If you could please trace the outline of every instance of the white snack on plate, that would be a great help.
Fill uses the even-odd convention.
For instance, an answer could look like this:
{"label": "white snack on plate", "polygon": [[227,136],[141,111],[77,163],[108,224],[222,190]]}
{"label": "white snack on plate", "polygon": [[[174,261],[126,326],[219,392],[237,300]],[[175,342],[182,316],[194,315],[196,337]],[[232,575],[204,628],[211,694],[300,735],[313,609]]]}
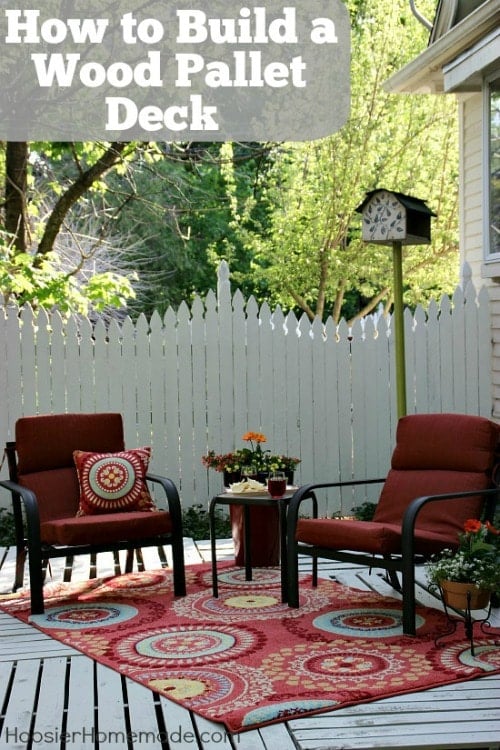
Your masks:
{"label": "white snack on plate", "polygon": [[263,491],[267,490],[267,486],[253,479],[246,479],[246,480],[239,482],[231,484],[230,487],[231,492],[238,494],[242,494],[252,492],[256,492]]}

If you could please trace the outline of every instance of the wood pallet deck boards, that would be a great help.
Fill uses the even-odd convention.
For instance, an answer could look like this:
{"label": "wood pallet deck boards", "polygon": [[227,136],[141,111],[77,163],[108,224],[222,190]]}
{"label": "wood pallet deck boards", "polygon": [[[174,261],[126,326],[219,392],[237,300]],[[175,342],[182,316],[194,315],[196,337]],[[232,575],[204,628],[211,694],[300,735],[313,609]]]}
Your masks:
{"label": "wood pallet deck boards", "polygon": [[[43,741],[31,747],[98,750],[122,747],[131,750],[147,747],[162,750],[308,750],[381,750],[398,748],[406,750],[500,750],[500,675],[374,702],[282,723],[232,736],[222,726],[208,721],[51,638],[38,630],[4,613],[0,614],[0,750],[28,749],[28,733]],[[378,571],[322,560],[321,575],[358,588],[372,589],[386,595],[398,596]],[[103,554],[93,560],[83,557],[51,567],[52,576],[59,580],[80,580],[91,577],[115,574],[118,563],[124,565],[124,555]],[[147,549],[134,561],[137,569],[154,569],[170,564],[169,550]],[[9,591],[14,577],[14,552],[0,549],[0,593]],[[210,543],[185,539],[186,562],[190,564],[210,560]],[[218,542],[218,559],[231,558],[234,550],[229,540]],[[436,606],[436,601],[421,584],[417,596],[422,603]],[[65,744],[61,739],[65,733],[72,739]],[[495,622],[500,618],[497,610]]]}

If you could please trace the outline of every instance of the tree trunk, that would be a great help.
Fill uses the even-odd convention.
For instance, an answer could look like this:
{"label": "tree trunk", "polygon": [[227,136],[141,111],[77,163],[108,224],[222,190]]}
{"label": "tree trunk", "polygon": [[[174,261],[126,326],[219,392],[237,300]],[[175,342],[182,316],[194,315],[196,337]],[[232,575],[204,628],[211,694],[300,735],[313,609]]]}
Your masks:
{"label": "tree trunk", "polygon": [[46,223],[45,229],[37,250],[37,255],[43,255],[52,252],[55,240],[68,213],[72,207],[92,185],[96,181],[118,162],[125,147],[129,145],[125,142],[114,142],[92,166],[81,174],[61,196],[55,205]]}
{"label": "tree trunk", "polygon": [[14,236],[14,247],[18,253],[26,252],[27,242],[26,201],[27,182],[28,146],[27,142],[16,142],[8,141],[6,145],[5,207],[5,230]]}

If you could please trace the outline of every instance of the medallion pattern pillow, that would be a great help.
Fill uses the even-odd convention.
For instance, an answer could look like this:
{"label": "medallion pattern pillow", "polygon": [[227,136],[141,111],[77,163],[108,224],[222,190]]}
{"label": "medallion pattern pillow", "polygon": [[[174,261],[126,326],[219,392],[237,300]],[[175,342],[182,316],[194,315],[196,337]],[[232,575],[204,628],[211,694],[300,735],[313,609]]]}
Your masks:
{"label": "medallion pattern pillow", "polygon": [[77,516],[130,511],[152,511],[157,509],[149,492],[145,478],[147,473],[151,452],[149,446],[113,453],[96,453],[77,450],[73,453],[80,489],[80,501]]}

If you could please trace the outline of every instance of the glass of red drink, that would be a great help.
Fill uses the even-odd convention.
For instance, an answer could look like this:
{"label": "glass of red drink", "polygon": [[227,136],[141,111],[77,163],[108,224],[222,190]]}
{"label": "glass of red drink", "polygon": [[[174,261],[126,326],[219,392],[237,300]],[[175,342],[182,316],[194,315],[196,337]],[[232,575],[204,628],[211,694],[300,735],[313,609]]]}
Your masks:
{"label": "glass of red drink", "polygon": [[273,499],[278,499],[284,496],[286,491],[286,476],[284,472],[280,471],[275,471],[270,474],[268,478],[268,491]]}

